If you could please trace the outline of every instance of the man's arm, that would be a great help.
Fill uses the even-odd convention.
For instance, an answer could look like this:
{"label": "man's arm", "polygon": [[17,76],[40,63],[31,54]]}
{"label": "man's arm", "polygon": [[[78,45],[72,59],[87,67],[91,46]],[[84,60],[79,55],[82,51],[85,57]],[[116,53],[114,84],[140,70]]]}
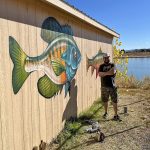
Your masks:
{"label": "man's arm", "polygon": [[116,71],[115,67],[113,67],[108,71],[107,70],[106,75],[113,75],[117,72]]}
{"label": "man's arm", "polygon": [[105,72],[99,72],[99,76],[102,77],[109,75],[113,75],[117,72],[116,71],[115,67],[112,67],[109,71]]}
{"label": "man's arm", "polygon": [[102,77],[106,76],[106,72],[99,72],[99,76]]}
{"label": "man's arm", "polygon": [[104,65],[100,65],[99,69],[99,73],[98,73],[100,77],[104,77],[105,76],[105,72],[102,72],[103,68],[102,70],[103,66]]}

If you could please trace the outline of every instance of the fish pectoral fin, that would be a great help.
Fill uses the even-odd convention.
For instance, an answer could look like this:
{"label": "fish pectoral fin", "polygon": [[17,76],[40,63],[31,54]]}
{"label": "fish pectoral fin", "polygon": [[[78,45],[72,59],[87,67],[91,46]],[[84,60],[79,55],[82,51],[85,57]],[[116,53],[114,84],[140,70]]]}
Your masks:
{"label": "fish pectoral fin", "polygon": [[51,63],[54,71],[57,76],[58,76],[67,69],[64,68],[66,67],[60,62],[62,61],[56,60],[51,60]]}
{"label": "fish pectoral fin", "polygon": [[54,96],[58,94],[58,92],[62,90],[62,85],[57,85],[53,82],[51,81],[47,75],[45,75],[39,79],[37,84],[39,93],[44,97],[47,98],[52,98]]}

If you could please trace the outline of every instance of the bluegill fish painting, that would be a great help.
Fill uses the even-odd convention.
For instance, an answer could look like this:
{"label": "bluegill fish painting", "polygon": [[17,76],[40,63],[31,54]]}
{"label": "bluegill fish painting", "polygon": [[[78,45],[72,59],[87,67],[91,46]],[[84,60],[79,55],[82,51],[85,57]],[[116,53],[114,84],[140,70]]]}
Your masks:
{"label": "bluegill fish painting", "polygon": [[41,69],[44,73],[44,76],[43,76],[38,80],[37,85],[39,93],[46,98],[51,98],[62,91],[64,85],[65,87],[65,96],[66,96],[69,90],[71,82],[75,75],[80,63],[81,59],[81,54],[77,45],[74,39],[73,38],[73,32],[70,26],[68,25],[60,25],[58,21],[55,18],[51,17],[47,17],[49,18],[45,19],[42,25],[41,33],[41,37],[44,41],[48,43],[47,47],[41,55],[34,57],[27,56],[25,53],[14,38],[10,36],[9,39],[9,50],[10,56],[14,65],[14,67],[12,73],[12,82],[14,94],[17,94],[30,74],[35,71],[41,71]]}
{"label": "bluegill fish painting", "polygon": [[98,75],[99,66],[103,63],[103,56],[107,54],[105,52],[104,54],[101,50],[101,48],[96,55],[89,59],[90,58],[86,57],[86,64],[87,72],[90,66],[91,67],[91,71],[92,75],[95,69],[96,71],[96,79]]}

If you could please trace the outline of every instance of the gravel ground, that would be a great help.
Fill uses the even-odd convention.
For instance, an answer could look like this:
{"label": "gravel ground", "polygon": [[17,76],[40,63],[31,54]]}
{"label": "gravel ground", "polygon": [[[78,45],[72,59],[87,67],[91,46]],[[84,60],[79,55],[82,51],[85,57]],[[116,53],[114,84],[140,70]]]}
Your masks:
{"label": "gravel ground", "polygon": [[[132,90],[128,90],[125,92],[120,94],[119,101],[120,99],[119,106],[119,113],[122,120],[121,122],[115,122],[110,120],[113,116],[112,106],[110,106],[109,111],[110,109],[109,114],[110,114],[109,119],[105,121],[102,119],[100,120],[100,124],[104,133],[105,133],[106,137],[105,141],[102,143],[97,143],[94,139],[90,140],[87,139],[85,143],[82,147],[82,149],[91,150],[101,150],[99,149],[106,150],[150,150],[150,99],[150,95],[149,91]],[[124,110],[124,106],[127,106],[128,110],[128,114],[124,114],[123,112]],[[81,147],[76,147],[76,149],[81,149]]]}
{"label": "gravel ground", "polygon": [[[71,140],[71,144],[66,148],[67,147],[63,148],[60,149],[67,150],[150,150],[150,92],[149,90],[145,90],[131,89],[127,90],[121,89],[119,93],[119,106],[118,108],[119,114],[122,120],[121,122],[112,121],[111,119],[113,116],[113,108],[111,104],[110,103],[109,110],[109,115],[107,120],[102,119],[102,116],[100,116],[100,121],[99,121],[102,131],[105,135],[106,137],[104,141],[105,142],[100,143],[95,140],[95,134],[88,134],[86,133],[74,136]],[[128,114],[124,114],[124,107],[127,106],[128,110]]]}

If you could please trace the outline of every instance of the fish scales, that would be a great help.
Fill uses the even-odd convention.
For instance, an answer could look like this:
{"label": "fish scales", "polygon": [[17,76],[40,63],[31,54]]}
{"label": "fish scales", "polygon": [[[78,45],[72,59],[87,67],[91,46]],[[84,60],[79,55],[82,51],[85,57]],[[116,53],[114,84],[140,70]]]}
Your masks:
{"label": "fish scales", "polygon": [[35,71],[41,71],[41,69],[44,73],[44,76],[40,77],[37,84],[39,93],[46,98],[50,98],[57,94],[60,90],[61,91],[63,86],[65,86],[65,96],[66,96],[70,86],[70,84],[75,75],[81,60],[81,54],[77,45],[74,39],[73,38],[73,32],[70,26],[68,25],[60,25],[58,21],[54,18],[53,17],[49,17],[44,20],[44,21],[41,28],[41,37],[48,45],[41,55],[33,57],[27,56],[15,39],[13,37],[9,36],[9,50],[10,56],[14,65],[13,71],[12,74],[12,82],[14,94],[17,94],[20,89],[30,74]]}

